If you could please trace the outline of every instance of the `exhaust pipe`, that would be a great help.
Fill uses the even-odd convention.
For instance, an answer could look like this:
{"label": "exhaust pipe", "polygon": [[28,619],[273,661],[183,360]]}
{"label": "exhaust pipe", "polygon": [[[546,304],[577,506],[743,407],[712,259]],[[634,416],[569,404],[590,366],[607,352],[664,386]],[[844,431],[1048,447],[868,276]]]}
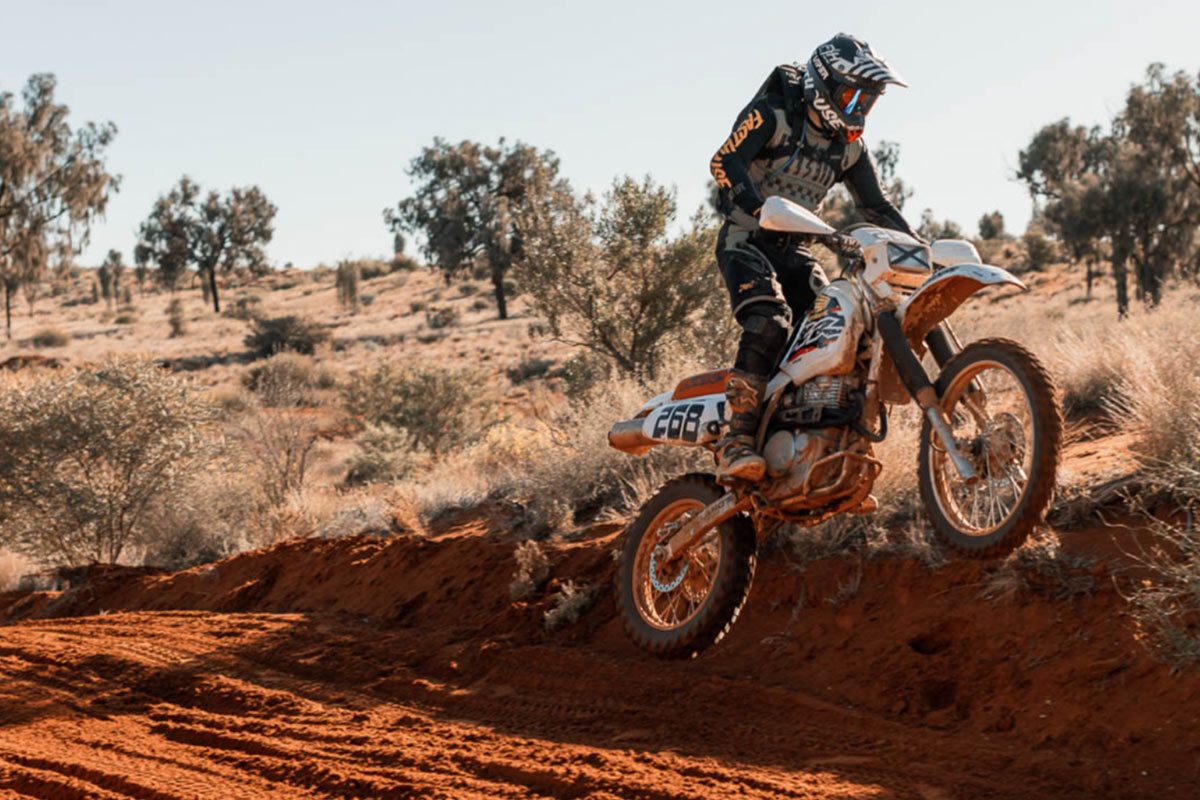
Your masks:
{"label": "exhaust pipe", "polygon": [[643,455],[653,448],[658,442],[645,436],[642,431],[645,418],[635,418],[615,423],[609,433],[608,439],[610,446],[620,451],[634,455]]}

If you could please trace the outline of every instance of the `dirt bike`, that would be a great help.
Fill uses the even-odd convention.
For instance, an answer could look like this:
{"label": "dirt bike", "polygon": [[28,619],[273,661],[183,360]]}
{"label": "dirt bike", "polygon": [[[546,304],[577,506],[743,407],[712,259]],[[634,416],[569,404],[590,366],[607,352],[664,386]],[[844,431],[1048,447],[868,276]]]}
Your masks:
{"label": "dirt bike", "polygon": [[[809,528],[842,513],[871,513],[874,503],[870,490],[883,468],[872,449],[887,436],[887,407],[915,400],[922,412],[918,470],[919,492],[937,538],[956,554],[977,558],[1001,557],[1019,546],[1041,520],[1053,494],[1062,430],[1053,383],[1038,358],[1014,340],[992,338],[962,346],[946,319],[968,298],[985,287],[1025,284],[1003,268],[983,264],[970,242],[944,239],[928,245],[900,232],[861,223],[839,233],[807,209],[781,197],[770,197],[759,214],[762,229],[805,236],[843,255],[843,274],[820,291],[810,311],[791,334],[776,375],[768,382],[756,443],[768,466],[764,478],[752,485],[740,481],[724,488],[709,474],[689,474],[670,481],[645,503],[628,530],[618,572],[618,607],[627,633],[640,648],[663,657],[691,657],[721,638],[736,619],[749,593],[758,543],[783,522]],[[686,378],[673,389],[646,402],[633,418],[616,423],[609,433],[610,446],[638,456],[661,444],[714,450],[726,423],[724,385],[728,369]],[[920,361],[927,346],[941,372],[932,381]]]}

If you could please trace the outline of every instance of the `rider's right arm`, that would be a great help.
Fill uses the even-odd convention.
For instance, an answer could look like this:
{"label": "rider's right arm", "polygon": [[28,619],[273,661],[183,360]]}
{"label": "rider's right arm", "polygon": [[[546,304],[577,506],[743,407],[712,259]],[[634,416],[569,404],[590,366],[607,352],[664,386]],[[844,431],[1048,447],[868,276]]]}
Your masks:
{"label": "rider's right arm", "polygon": [[774,111],[766,97],[760,97],[748,106],[739,114],[730,136],[717,152],[710,163],[710,171],[720,190],[738,207],[750,215],[756,215],[764,200],[750,178],[748,165],[762,148],[769,143],[776,131],[776,119]]}

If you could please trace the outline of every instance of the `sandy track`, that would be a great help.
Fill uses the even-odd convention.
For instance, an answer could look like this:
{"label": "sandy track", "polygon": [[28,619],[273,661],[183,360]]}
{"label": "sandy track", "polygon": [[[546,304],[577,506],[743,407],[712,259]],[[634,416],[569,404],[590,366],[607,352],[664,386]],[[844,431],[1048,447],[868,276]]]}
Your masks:
{"label": "sandy track", "polygon": [[[955,736],[909,728],[781,690],[612,659],[597,652],[555,652],[549,647],[485,648],[493,667],[470,685],[421,677],[402,658],[416,643],[411,631],[386,633],[368,624],[292,615],[157,612],[24,623],[6,630],[1,655],[0,788],[24,796],[44,798],[337,797],[632,797],[663,799],[703,797],[1025,797],[1003,778],[1008,756],[975,742],[965,746]],[[378,672],[374,690],[362,691],[357,680],[340,680],[330,665],[354,653],[356,676],[371,664]],[[1050,777],[1035,785],[1048,793],[1086,797]],[[581,674],[593,691],[581,693]]]}
{"label": "sandy track", "polygon": [[[932,572],[904,560],[818,562],[800,573],[778,554],[762,564],[749,605],[728,640],[694,661],[666,663],[640,655],[619,632],[609,594],[575,625],[550,635],[539,624],[553,591],[527,604],[508,600],[514,540],[476,525],[440,536],[293,542],[185,573],[102,572],[66,593],[0,597],[0,732],[0,798],[388,797],[663,798],[777,797],[1012,798],[1191,798],[1200,794],[1200,681],[1153,664],[1133,643],[1117,596],[1106,579],[1072,601],[1050,601],[1026,592],[1000,602],[979,599],[988,566],[957,564]],[[550,550],[556,576],[606,585],[612,575],[613,532]],[[830,603],[852,577],[862,586],[849,601]]]}

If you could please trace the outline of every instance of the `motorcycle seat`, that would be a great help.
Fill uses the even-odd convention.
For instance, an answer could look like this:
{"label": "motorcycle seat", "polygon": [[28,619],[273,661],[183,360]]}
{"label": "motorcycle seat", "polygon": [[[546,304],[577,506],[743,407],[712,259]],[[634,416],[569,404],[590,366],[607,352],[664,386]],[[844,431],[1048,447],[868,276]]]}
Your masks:
{"label": "motorcycle seat", "polygon": [[702,373],[688,377],[679,382],[671,396],[670,400],[679,400],[711,394],[723,393],[725,389],[725,384],[731,369],[726,368]]}

